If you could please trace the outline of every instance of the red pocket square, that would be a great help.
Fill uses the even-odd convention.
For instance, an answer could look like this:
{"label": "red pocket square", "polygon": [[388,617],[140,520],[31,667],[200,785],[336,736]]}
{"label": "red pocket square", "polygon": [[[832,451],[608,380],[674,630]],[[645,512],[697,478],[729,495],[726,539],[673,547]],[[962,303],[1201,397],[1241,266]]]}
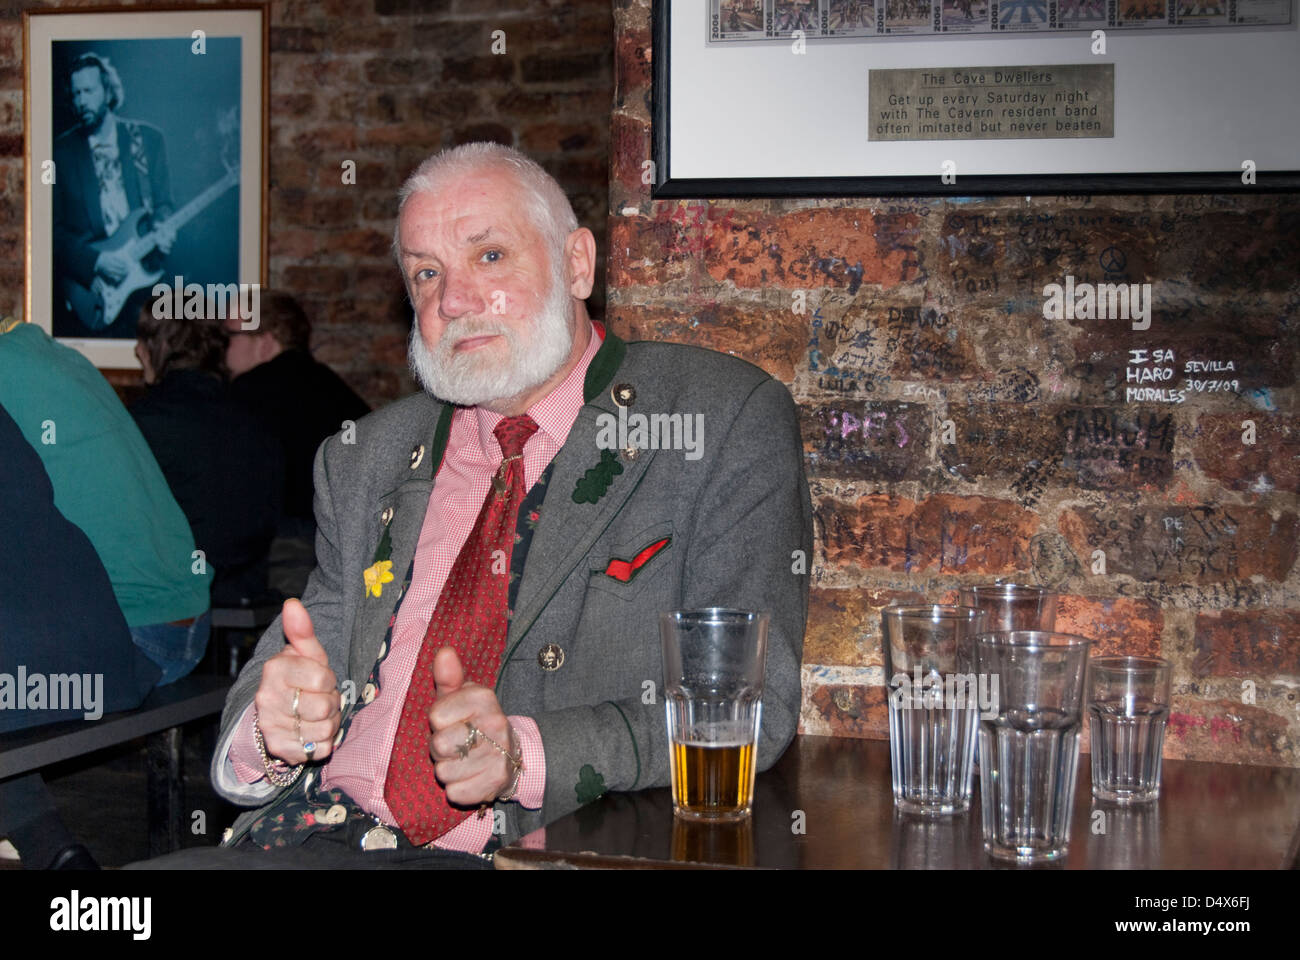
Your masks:
{"label": "red pocket square", "polygon": [[630,561],[619,559],[612,559],[605,570],[605,574],[624,583],[628,583],[636,573],[654,556],[669,544],[671,538],[664,538],[648,546],[642,550]]}

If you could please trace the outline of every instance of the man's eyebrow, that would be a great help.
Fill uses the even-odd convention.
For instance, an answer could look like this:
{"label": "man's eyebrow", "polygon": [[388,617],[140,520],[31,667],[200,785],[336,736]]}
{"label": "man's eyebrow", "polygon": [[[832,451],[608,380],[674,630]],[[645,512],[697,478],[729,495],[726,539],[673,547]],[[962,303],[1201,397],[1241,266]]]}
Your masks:
{"label": "man's eyebrow", "polygon": [[[433,255],[422,251],[413,250],[403,247],[401,250],[401,257],[424,258],[434,259]],[[479,243],[488,238],[493,228],[489,227],[481,232],[467,237],[465,242],[473,244]]]}

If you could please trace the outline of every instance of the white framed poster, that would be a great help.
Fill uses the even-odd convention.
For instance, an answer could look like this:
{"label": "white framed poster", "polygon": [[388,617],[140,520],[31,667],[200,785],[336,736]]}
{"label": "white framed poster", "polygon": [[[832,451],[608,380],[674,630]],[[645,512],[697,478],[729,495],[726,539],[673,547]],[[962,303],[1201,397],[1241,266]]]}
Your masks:
{"label": "white framed poster", "polygon": [[1271,191],[1300,189],[1300,36],[1291,0],[655,0],[653,49],[654,197],[802,196]]}
{"label": "white framed poster", "polygon": [[222,289],[239,284],[266,284],[268,10],[262,3],[228,7],[88,8],[27,12],[24,17],[26,201],[26,317],[103,368],[140,369],[134,351],[138,313],[157,283]]}

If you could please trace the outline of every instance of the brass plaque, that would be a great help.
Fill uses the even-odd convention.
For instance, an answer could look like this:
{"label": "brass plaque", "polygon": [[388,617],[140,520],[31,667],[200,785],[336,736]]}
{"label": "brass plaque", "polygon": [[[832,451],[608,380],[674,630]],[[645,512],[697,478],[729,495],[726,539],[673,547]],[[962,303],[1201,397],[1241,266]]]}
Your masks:
{"label": "brass plaque", "polygon": [[1114,63],[1028,66],[919,68],[870,70],[868,141],[1095,138],[1109,138],[1114,136]]}

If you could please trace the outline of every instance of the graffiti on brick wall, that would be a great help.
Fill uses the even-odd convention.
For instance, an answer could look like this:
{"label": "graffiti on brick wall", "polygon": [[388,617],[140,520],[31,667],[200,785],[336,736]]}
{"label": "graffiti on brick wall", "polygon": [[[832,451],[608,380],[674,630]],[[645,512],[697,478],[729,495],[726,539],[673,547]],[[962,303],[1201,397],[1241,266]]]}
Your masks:
{"label": "graffiti on brick wall", "polygon": [[1069,510],[1059,518],[1060,528],[1080,554],[1101,548],[1106,554],[1108,573],[1127,575],[1138,581],[1194,582],[1199,584],[1245,582],[1256,576],[1279,583],[1285,581],[1297,558],[1296,537],[1300,527],[1296,513],[1284,512],[1275,517],[1264,508],[1234,505],[1202,504],[1194,506],[1119,507]]}
{"label": "graffiti on brick wall", "polygon": [[847,291],[827,291],[810,317],[809,370],[815,375],[818,388],[829,393],[866,394],[884,391],[891,379],[880,350],[879,337],[863,315],[850,312],[857,298]]}
{"label": "graffiti on brick wall", "polygon": [[920,501],[874,494],[853,502],[826,498],[814,503],[814,529],[821,556],[828,565],[858,567],[880,567],[904,573],[967,574],[1009,574],[1029,569],[1032,562],[1029,551],[1030,539],[1037,532],[1038,518],[1008,501],[984,497],[932,496]]}
{"label": "graffiti on brick wall", "polygon": [[897,481],[916,476],[923,469],[929,437],[929,414],[925,407],[904,402],[846,401],[813,407],[805,407],[801,410],[806,454],[811,472],[823,476]]}
{"label": "graffiti on brick wall", "polygon": [[1066,462],[1081,488],[1102,490],[1128,489],[1144,485],[1160,488],[1167,486],[1172,474],[1175,427],[1172,414],[1101,407],[1062,409],[1055,418],[1064,442]]}

